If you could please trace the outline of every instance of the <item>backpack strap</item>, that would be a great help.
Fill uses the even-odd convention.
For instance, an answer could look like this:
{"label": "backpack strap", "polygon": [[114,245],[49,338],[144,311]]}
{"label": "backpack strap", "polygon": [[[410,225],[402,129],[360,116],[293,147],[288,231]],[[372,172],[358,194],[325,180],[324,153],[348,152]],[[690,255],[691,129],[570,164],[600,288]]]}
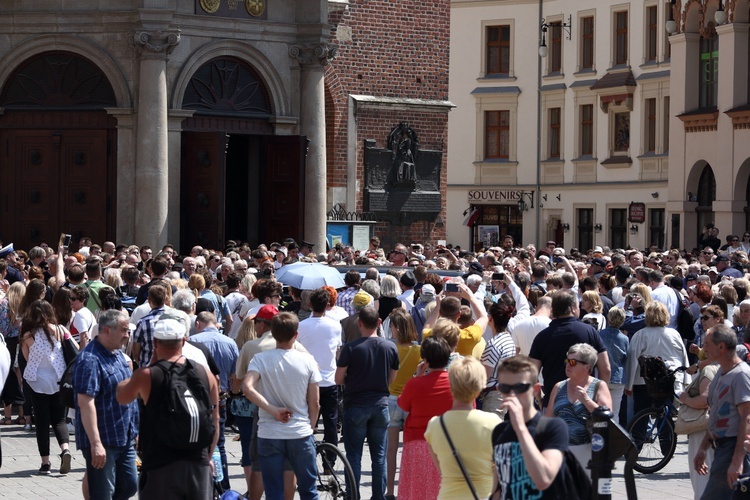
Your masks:
{"label": "backpack strap", "polygon": [[464,466],[448,432],[444,423],[443,414],[439,418],[442,429],[451,448],[453,454],[463,475],[466,482],[471,491],[472,495],[475,500],[479,500],[479,498],[471,480]]}

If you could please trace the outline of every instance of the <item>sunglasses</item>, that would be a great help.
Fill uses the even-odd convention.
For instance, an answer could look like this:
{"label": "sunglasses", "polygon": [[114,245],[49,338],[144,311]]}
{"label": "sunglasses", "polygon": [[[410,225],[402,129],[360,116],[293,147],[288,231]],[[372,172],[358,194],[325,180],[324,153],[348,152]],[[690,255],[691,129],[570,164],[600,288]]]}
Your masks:
{"label": "sunglasses", "polygon": [[707,315],[703,315],[699,318],[703,321],[706,321],[712,318],[713,318],[713,316]]}
{"label": "sunglasses", "polygon": [[572,358],[566,358],[564,362],[572,367],[574,367],[580,364],[589,365],[586,362]]}
{"label": "sunglasses", "polygon": [[521,394],[527,392],[530,388],[532,384],[530,383],[526,383],[508,384],[498,383],[497,386],[498,391],[503,394],[508,394],[512,391],[516,394]]}

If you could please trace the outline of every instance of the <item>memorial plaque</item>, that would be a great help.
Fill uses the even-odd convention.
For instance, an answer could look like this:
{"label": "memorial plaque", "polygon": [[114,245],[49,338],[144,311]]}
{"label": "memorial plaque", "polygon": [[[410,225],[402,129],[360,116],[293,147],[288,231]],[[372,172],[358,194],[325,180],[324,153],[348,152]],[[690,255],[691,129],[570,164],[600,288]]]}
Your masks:
{"label": "memorial plaque", "polygon": [[195,0],[195,14],[200,15],[251,20],[267,20],[268,0]]}
{"label": "memorial plaque", "polygon": [[364,140],[365,178],[365,210],[375,212],[380,220],[389,220],[397,223],[408,224],[417,220],[434,220],[441,211],[443,201],[440,192],[440,176],[442,165],[442,151],[426,150],[420,149],[417,134],[408,124],[402,122],[393,128],[387,139],[388,148],[378,148],[374,140]]}

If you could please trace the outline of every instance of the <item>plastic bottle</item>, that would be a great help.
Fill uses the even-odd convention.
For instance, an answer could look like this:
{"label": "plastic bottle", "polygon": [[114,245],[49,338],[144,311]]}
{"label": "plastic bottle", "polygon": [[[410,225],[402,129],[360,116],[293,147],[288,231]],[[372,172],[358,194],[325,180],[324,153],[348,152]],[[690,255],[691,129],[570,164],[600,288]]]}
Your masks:
{"label": "plastic bottle", "polygon": [[214,451],[212,455],[211,460],[214,466],[214,479],[216,482],[220,482],[224,479],[221,459],[220,452],[218,446],[217,446]]}

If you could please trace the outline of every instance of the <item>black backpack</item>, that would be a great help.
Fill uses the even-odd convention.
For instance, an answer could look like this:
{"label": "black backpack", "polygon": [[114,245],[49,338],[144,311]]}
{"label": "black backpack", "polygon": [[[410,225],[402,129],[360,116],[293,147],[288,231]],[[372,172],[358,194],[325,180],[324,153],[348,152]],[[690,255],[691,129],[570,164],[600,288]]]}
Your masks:
{"label": "black backpack", "polygon": [[672,289],[677,296],[678,302],[677,323],[676,328],[683,340],[687,349],[690,343],[692,343],[695,337],[694,322],[693,317],[685,303],[681,294],[677,290]]}
{"label": "black backpack", "polygon": [[160,361],[154,365],[163,371],[166,390],[161,405],[157,419],[159,430],[157,434],[159,440],[168,448],[179,450],[196,450],[209,447],[215,434],[215,426],[209,394],[209,388],[206,377],[201,378],[197,367],[191,360],[185,359],[185,364],[172,363],[165,361]]}
{"label": "black backpack", "polygon": [[[570,450],[566,450],[564,454],[562,466],[558,474],[562,477],[562,482],[565,492],[565,497],[559,497],[568,500],[588,500],[593,498],[593,488],[592,483],[583,467]],[[534,434],[543,432],[547,424],[552,419],[549,417],[541,416],[538,422]]]}

